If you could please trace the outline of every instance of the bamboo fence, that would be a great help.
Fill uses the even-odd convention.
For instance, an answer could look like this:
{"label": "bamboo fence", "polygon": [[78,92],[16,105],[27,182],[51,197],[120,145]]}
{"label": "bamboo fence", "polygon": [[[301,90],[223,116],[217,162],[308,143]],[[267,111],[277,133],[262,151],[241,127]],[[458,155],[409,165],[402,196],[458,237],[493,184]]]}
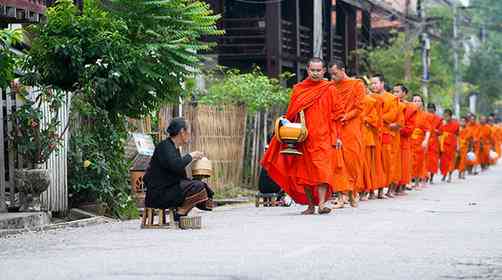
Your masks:
{"label": "bamboo fence", "polygon": [[[181,148],[183,153],[198,150],[204,152],[213,164],[213,175],[209,180],[209,184],[215,189],[230,187],[244,187],[256,189],[260,170],[260,162],[273,131],[273,122],[280,114],[280,108],[274,108],[268,111],[252,113],[248,113],[244,106],[238,106],[228,105],[216,107],[189,103],[183,105],[180,110],[179,105],[171,105],[161,108],[158,114],[158,127],[150,127],[152,122],[149,117],[141,120],[128,120],[132,131],[150,134],[156,136],[160,141],[167,137],[165,130],[173,117],[181,115],[190,123],[191,135],[191,143]],[[190,168],[186,169],[190,174]]]}

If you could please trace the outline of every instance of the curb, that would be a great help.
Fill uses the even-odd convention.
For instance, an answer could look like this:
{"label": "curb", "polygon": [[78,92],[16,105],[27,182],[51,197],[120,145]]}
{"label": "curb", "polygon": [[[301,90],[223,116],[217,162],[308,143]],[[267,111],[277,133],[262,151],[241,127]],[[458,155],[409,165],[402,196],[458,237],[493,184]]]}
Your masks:
{"label": "curb", "polygon": [[0,238],[5,238],[9,236],[16,235],[24,233],[33,232],[37,232],[53,230],[59,229],[70,228],[74,228],[83,227],[91,225],[104,224],[114,222],[118,221],[117,220],[101,216],[97,216],[73,221],[58,223],[30,229],[18,229],[4,230],[0,230]]}

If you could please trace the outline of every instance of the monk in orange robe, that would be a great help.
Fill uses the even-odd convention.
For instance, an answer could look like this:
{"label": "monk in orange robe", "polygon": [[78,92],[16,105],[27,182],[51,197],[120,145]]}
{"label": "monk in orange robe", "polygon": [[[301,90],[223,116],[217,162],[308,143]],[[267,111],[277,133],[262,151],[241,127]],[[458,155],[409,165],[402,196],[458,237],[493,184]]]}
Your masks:
{"label": "monk in orange robe", "polygon": [[[379,140],[378,134],[379,124],[379,117],[376,108],[377,100],[366,93],[362,101],[363,110],[361,114],[361,127],[364,151],[363,169],[364,187],[364,193],[361,197],[361,200],[366,200],[366,194],[367,194],[375,190],[379,180],[377,176],[381,176],[381,164],[378,164],[376,157],[376,145]],[[379,171],[376,170],[380,167]]]}
{"label": "monk in orange robe", "polygon": [[431,127],[431,119],[428,113],[424,111],[423,100],[420,95],[414,95],[412,101],[416,105],[418,110],[415,119],[415,127],[410,138],[412,150],[412,168],[413,172],[412,175],[415,181],[415,188],[418,189],[423,186],[424,183],[427,179],[426,155],[428,147]]}
{"label": "monk in orange robe", "polygon": [[427,105],[427,109],[430,114],[431,129],[430,134],[431,132],[428,149],[427,156],[427,168],[429,175],[429,183],[433,184],[434,175],[438,173],[439,167],[439,157],[440,153],[439,140],[439,130],[442,124],[442,118],[436,114],[436,106],[434,103],[430,103]]}
{"label": "monk in orange robe", "polygon": [[400,145],[399,149],[401,150],[401,178],[399,182],[398,186],[396,190],[396,195],[405,195],[406,186],[412,181],[412,157],[411,136],[415,127],[416,117],[418,111],[416,105],[412,103],[405,100],[405,98],[408,93],[408,89],[404,85],[400,84],[396,84],[393,89],[394,95],[398,97],[400,101],[404,106],[403,112],[403,116],[404,120],[403,125],[400,130]]}
{"label": "monk in orange robe", "polygon": [[491,132],[492,146],[492,151],[493,151],[498,155],[494,158],[490,158],[490,165],[495,165],[497,162],[500,156],[500,147],[499,138],[498,134],[499,128],[495,122],[495,116],[494,114],[490,114],[487,118],[487,120],[491,128]]}
{"label": "monk in orange robe", "polygon": [[453,112],[449,109],[445,109],[443,116],[444,120],[442,125],[440,129],[440,171],[443,176],[442,181],[445,181],[448,176],[448,182],[451,182],[451,178],[452,174],[455,169],[455,161],[457,152],[458,142],[457,138],[459,133],[460,125],[456,120],[452,119]]}
{"label": "monk in orange robe", "polygon": [[318,214],[328,214],[332,210],[324,205],[335,190],[348,190],[348,185],[345,174],[339,173],[343,170],[343,158],[334,156],[339,139],[337,133],[337,122],[332,122],[333,114],[332,86],[329,81],[324,80],[325,68],[321,59],[314,58],[309,61],[307,71],[309,78],[294,86],[287,112],[285,118],[291,122],[299,122],[299,112],[304,112],[306,126],[308,130],[308,136],[304,142],[298,145],[298,150],[304,154],[300,156],[285,155],[280,153],[282,146],[276,136],[272,140],[262,162],[263,167],[275,182],[298,203],[308,205],[308,207],[302,214],[309,215],[315,213],[315,205],[318,205]]}
{"label": "monk in orange robe", "polygon": [[477,175],[478,173],[477,168],[480,164],[480,157],[481,159],[480,150],[480,125],[476,120],[476,116],[473,114],[469,114],[469,118],[468,129],[471,130],[472,140],[472,153],[473,151],[476,157],[474,161],[468,161],[468,170],[469,174],[472,174]]}
{"label": "monk in orange robe", "polygon": [[[383,75],[375,75],[371,80],[372,86],[372,90],[382,103],[381,114],[383,124],[381,132],[382,152],[382,158],[384,173],[386,177],[386,185],[388,188],[387,197],[393,197],[392,192],[401,178],[401,174],[400,170],[401,166],[400,149],[395,148],[399,146],[400,112],[399,99],[384,89],[384,82]],[[383,188],[380,188],[378,193],[378,198],[383,199]]]}
{"label": "monk in orange robe", "polygon": [[[495,164],[497,160],[500,159],[501,155],[502,147],[501,148],[502,142],[502,127],[499,125],[501,124],[494,124],[494,133],[495,151],[497,154],[497,158],[494,162]],[[495,122],[495,120],[492,121]]]}
{"label": "monk in orange robe", "polygon": [[360,116],[363,110],[362,100],[365,97],[366,89],[362,80],[349,78],[345,71],[345,67],[342,62],[338,62],[331,63],[330,70],[334,91],[333,101],[343,108],[343,115],[340,121],[342,125],[340,132],[343,156],[348,175],[349,186],[352,190],[349,194],[349,200],[352,206],[356,208],[358,194],[364,190],[363,163],[363,140],[361,126],[361,120]]}
{"label": "monk in orange robe", "polygon": [[491,162],[490,157],[490,152],[493,148],[492,134],[492,130],[490,126],[487,122],[486,116],[481,116],[480,119],[479,137],[480,145],[480,163],[482,170],[486,170],[489,166]]}
{"label": "monk in orange robe", "polygon": [[472,138],[471,134],[471,130],[466,127],[468,121],[467,117],[462,117],[460,121],[460,129],[458,139],[458,158],[457,162],[456,167],[459,173],[459,179],[465,179],[465,173],[467,166],[467,154],[471,145]]}

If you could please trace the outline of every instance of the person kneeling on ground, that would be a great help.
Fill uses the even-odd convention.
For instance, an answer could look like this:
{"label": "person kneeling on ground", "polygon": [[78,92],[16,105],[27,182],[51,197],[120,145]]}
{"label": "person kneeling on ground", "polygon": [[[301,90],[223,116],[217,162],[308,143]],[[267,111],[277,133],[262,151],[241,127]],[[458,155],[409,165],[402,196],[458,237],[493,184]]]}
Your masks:
{"label": "person kneeling on ground", "polygon": [[210,211],[213,207],[212,198],[214,193],[205,182],[188,179],[185,169],[192,161],[201,159],[204,153],[197,151],[192,152],[182,157],[178,148],[182,145],[187,144],[190,139],[190,133],[187,122],[182,118],[174,118],[170,123],[167,129],[169,137],[156,146],[149,166],[144,176],[144,182],[147,189],[145,200],[145,207],[166,209],[171,208],[176,208],[175,218],[178,220],[180,216],[186,216],[193,207]]}

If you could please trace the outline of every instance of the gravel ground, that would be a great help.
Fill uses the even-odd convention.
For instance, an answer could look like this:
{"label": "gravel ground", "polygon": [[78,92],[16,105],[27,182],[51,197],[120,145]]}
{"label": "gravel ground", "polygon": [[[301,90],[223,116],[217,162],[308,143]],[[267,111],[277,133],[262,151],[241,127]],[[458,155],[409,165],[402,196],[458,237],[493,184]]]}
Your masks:
{"label": "gravel ground", "polygon": [[407,196],[390,200],[362,202],[359,208],[345,208],[325,216],[300,216],[301,206],[286,208],[256,208],[252,205],[219,208],[212,213],[202,213],[204,228],[200,230],[140,230],[138,220],[20,235],[0,240],[0,279],[183,279],[484,279],[502,279],[502,167],[498,166],[481,175],[468,177],[467,181],[455,181],[450,184],[436,184],[422,191],[413,191]]}

